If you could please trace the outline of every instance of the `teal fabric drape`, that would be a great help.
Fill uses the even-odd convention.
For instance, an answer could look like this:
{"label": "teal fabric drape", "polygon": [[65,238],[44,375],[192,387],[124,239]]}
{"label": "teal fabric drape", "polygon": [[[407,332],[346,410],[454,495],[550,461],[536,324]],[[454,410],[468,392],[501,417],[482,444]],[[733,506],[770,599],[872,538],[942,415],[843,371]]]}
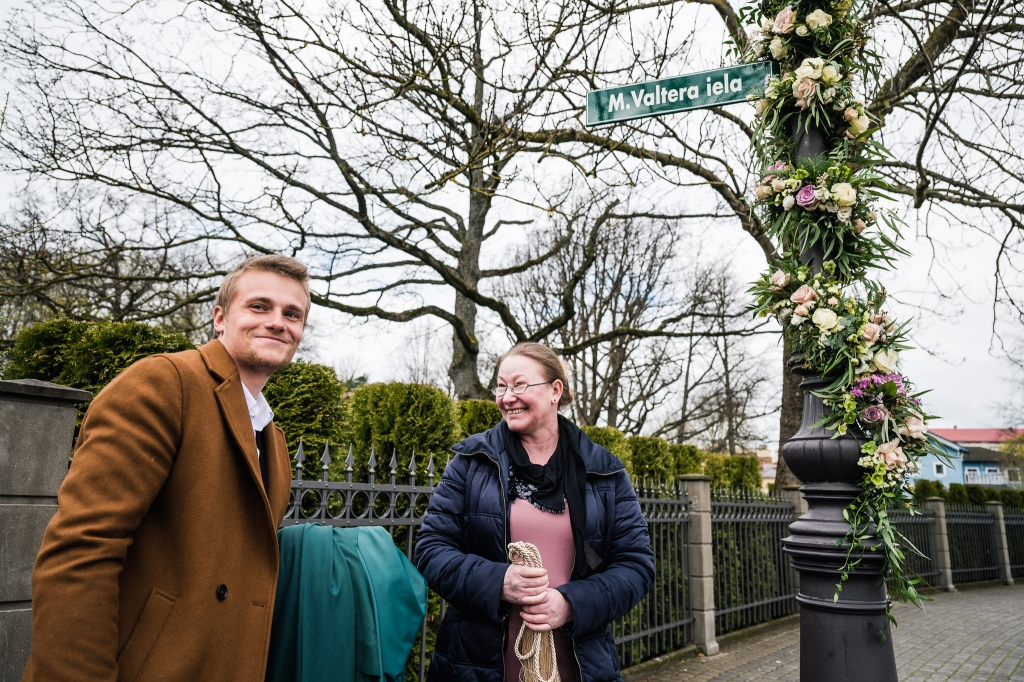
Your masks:
{"label": "teal fabric drape", "polygon": [[426,582],[395,544],[386,529],[379,527],[336,528],[312,523],[283,528],[278,532],[281,560],[266,679],[270,682],[401,682],[404,668],[426,610]]}

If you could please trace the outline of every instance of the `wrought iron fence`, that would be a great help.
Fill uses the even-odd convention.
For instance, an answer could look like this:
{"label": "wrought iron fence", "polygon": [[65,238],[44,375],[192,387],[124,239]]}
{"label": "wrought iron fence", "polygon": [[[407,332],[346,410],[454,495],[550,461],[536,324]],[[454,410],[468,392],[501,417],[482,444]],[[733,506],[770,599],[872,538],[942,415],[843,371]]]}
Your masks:
{"label": "wrought iron fence", "polygon": [[[320,458],[321,474],[319,481],[304,479],[303,470],[306,454],[300,441],[292,486],[292,503],[281,526],[314,523],[343,527],[380,526],[388,528],[398,547],[409,557],[413,556],[417,532],[434,491],[435,476],[439,474],[432,456],[427,463],[427,485],[417,485],[418,465],[414,454],[407,473],[399,475],[397,455],[393,454],[386,474],[378,480],[376,454],[371,451],[366,482],[353,481],[354,469],[353,451],[350,446],[345,463],[345,481],[329,481],[331,454],[327,447]],[[692,617],[690,609],[688,552],[689,500],[679,485],[643,481],[636,484],[637,494],[648,525],[656,564],[655,584],[650,593],[628,614],[613,625],[622,666],[632,665],[692,643]],[[406,679],[424,681],[427,664],[446,605],[432,590],[428,595],[428,611],[406,670]]]}
{"label": "wrought iron fence", "polygon": [[951,571],[954,584],[996,579],[999,577],[999,569],[996,559],[993,540],[994,516],[986,507],[981,505],[970,505],[948,504],[946,508],[946,519],[951,561]]}
{"label": "wrought iron fence", "polygon": [[[933,512],[926,508],[916,508],[912,511],[905,509],[889,509],[888,514],[890,519],[897,529],[913,547],[903,547],[907,568],[931,585],[938,576],[938,571],[935,567],[931,557],[933,552],[932,541],[932,534],[935,521]],[[919,549],[919,555],[913,548]]]}
{"label": "wrought iron fence", "polygon": [[1014,578],[1024,578],[1024,508],[1006,507],[1004,511],[1004,522],[1009,553],[1011,573]]}
{"label": "wrought iron fence", "polygon": [[621,666],[626,667],[681,648],[691,643],[693,618],[690,609],[689,574],[689,499],[678,482],[666,483],[641,480],[634,483],[642,511],[647,521],[651,544],[655,557],[655,581],[652,590],[632,611],[613,625]]}
{"label": "wrought iron fence", "polygon": [[796,612],[796,579],[788,556],[783,553],[781,539],[786,536],[793,517],[793,504],[786,500],[752,491],[715,489],[712,493],[712,544],[715,585],[716,633],[723,633]]}

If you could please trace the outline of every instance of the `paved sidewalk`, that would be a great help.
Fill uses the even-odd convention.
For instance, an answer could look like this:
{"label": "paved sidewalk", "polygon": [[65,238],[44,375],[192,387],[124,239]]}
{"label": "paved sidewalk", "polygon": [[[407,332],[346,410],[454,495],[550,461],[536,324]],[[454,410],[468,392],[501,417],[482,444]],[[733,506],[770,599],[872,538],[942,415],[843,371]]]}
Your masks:
{"label": "paved sidewalk", "polygon": [[[893,635],[900,682],[983,681],[999,682],[1024,681],[1024,585],[1011,586],[969,588],[956,593],[933,595],[935,601],[926,604],[926,612],[903,605],[896,607],[895,613],[899,626]],[[688,658],[645,678],[647,682],[743,682],[757,680],[799,682],[799,622],[792,622],[722,646],[721,654],[708,658]]]}

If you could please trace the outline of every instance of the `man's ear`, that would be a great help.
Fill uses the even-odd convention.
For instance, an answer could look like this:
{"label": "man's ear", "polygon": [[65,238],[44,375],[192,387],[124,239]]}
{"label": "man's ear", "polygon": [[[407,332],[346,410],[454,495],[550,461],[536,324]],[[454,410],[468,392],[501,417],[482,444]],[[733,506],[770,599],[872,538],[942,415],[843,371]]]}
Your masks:
{"label": "man's ear", "polygon": [[215,306],[213,313],[213,325],[215,338],[219,338],[223,334],[225,326],[225,318],[224,309],[220,306]]}

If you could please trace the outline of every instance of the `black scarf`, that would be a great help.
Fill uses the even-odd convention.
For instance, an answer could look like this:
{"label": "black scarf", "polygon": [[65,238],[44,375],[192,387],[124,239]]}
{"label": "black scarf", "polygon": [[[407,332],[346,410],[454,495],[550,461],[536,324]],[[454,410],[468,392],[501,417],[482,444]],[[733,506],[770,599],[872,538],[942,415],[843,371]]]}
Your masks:
{"label": "black scarf", "polygon": [[586,468],[579,450],[579,428],[559,415],[559,439],[555,451],[545,465],[541,466],[532,463],[518,435],[501,422],[506,451],[510,459],[510,495],[524,499],[543,511],[563,514],[567,503],[577,559],[574,572],[579,577],[586,576],[587,568],[594,569],[601,561],[585,541],[585,494]]}

